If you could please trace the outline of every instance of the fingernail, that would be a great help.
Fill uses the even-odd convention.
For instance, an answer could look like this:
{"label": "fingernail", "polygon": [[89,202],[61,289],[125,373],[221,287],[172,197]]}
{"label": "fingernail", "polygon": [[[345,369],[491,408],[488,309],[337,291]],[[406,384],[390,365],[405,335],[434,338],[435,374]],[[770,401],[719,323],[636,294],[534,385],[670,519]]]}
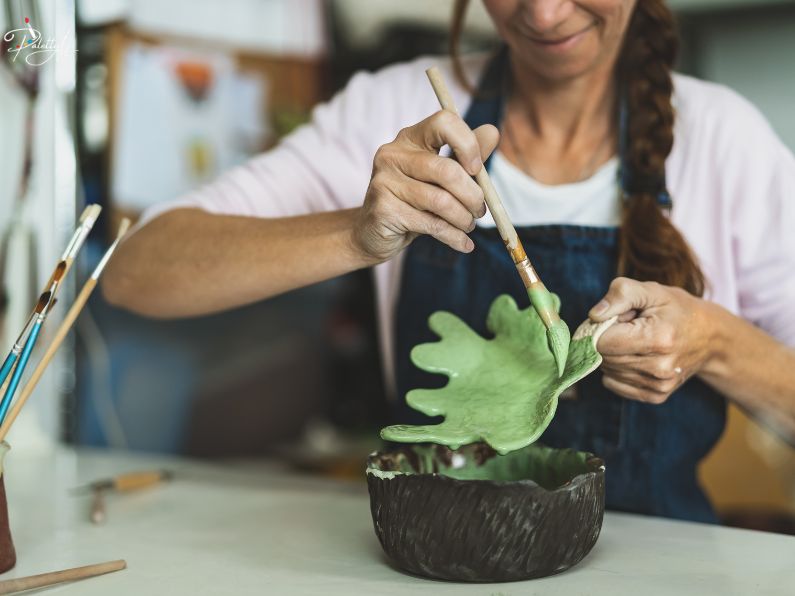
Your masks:
{"label": "fingernail", "polygon": [[482,166],[482,163],[480,159],[476,158],[470,164],[469,170],[470,172],[473,176],[477,174],[480,170]]}
{"label": "fingernail", "polygon": [[598,316],[606,312],[610,305],[606,300],[602,300],[592,308],[590,314],[594,316]]}
{"label": "fingernail", "polygon": [[468,238],[466,239],[465,246],[467,252],[471,252],[474,248],[474,244],[472,240]]}

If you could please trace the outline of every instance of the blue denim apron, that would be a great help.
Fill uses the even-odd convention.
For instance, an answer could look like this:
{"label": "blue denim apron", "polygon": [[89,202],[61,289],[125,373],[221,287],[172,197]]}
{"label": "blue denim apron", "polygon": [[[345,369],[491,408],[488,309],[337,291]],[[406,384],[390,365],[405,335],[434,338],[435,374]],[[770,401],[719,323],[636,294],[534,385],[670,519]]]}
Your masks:
{"label": "blue denim apron", "polygon": [[[600,370],[576,384],[573,398],[560,400],[554,419],[542,437],[540,442],[558,448],[570,447],[595,453],[606,460],[606,502],[609,509],[704,522],[718,521],[696,479],[696,466],[717,442],[725,425],[725,399],[698,379],[689,380],[662,405],[647,404],[621,398],[603,387]],[[477,248],[469,256],[459,253],[428,236],[418,237],[406,251],[395,320],[397,405],[393,417],[395,423],[436,423],[442,418],[429,418],[407,407],[402,397],[413,388],[437,388],[446,384],[446,377],[423,372],[410,363],[409,352],[414,345],[439,340],[427,327],[428,316],[438,310],[450,311],[463,319],[478,333],[489,336],[485,323],[490,303],[500,294],[510,294],[522,308],[529,304],[526,291],[496,229],[477,227],[471,236]],[[531,260],[537,265],[546,286],[559,295],[562,301],[561,316],[573,331],[588,315],[588,310],[602,298],[616,275],[618,228],[565,225],[517,227],[518,234]],[[472,129],[487,122],[499,127],[502,105],[499,91],[505,63],[499,56],[488,68],[465,118]]]}

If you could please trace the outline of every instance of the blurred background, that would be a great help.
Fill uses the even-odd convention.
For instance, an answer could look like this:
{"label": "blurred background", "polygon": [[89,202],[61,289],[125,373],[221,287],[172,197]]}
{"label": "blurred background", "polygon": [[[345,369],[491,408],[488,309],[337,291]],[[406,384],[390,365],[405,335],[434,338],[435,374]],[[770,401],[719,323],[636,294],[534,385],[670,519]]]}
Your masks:
{"label": "blurred background", "polygon": [[[311,107],[339,90],[356,70],[376,68],[423,54],[445,54],[452,0],[383,0],[2,0],[1,29],[10,31],[27,15],[54,43],[50,59],[36,67],[12,60],[6,43],[0,73],[0,132],[4,149],[0,163],[2,320],[3,345],[10,345],[51,265],[57,260],[83,203],[100,203],[105,209],[79,264],[77,278],[82,280],[101,254],[122,215],[137,217],[146,207],[178,196],[270,146],[309,117]],[[11,438],[16,448],[39,449],[59,442],[210,457],[249,457],[275,453],[301,467],[335,473],[360,472],[362,451],[372,444],[386,411],[369,272],[360,273],[216,316],[172,322],[153,322],[109,307],[97,293],[37,391],[35,406],[26,409]],[[757,104],[789,147],[795,150],[795,0],[669,0],[679,17],[684,46],[679,71],[729,85]],[[702,467],[702,480],[726,523],[795,534],[795,450],[732,407],[726,434]],[[476,1],[470,9],[465,47],[472,50],[493,48],[493,32],[482,6]]]}

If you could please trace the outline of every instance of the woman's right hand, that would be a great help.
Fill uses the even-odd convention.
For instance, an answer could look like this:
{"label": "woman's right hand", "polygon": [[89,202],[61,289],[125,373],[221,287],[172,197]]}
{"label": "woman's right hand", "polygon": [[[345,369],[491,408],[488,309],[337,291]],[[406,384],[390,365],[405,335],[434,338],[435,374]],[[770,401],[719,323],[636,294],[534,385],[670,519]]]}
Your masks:
{"label": "woman's right hand", "polygon": [[[475,246],[467,234],[475,229],[475,220],[486,214],[483,192],[472,177],[483,167],[483,162],[498,144],[499,133],[494,126],[484,125],[472,131],[460,117],[448,111],[442,110],[417,124],[401,130],[394,141],[380,147],[375,156],[370,184],[353,230],[354,244],[368,260],[383,262],[396,255],[420,234],[427,234],[463,253],[471,252]],[[441,157],[438,152],[445,145],[452,147],[455,157]]]}

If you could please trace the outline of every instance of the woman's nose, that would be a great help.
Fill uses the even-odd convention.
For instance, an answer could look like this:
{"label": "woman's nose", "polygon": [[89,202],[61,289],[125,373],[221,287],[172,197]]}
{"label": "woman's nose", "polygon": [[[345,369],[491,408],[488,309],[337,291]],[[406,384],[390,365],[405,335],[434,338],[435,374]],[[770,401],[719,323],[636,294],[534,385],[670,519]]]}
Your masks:
{"label": "woman's nose", "polygon": [[524,0],[525,9],[523,15],[527,25],[539,34],[545,34],[553,31],[572,13],[573,3],[571,0]]}

